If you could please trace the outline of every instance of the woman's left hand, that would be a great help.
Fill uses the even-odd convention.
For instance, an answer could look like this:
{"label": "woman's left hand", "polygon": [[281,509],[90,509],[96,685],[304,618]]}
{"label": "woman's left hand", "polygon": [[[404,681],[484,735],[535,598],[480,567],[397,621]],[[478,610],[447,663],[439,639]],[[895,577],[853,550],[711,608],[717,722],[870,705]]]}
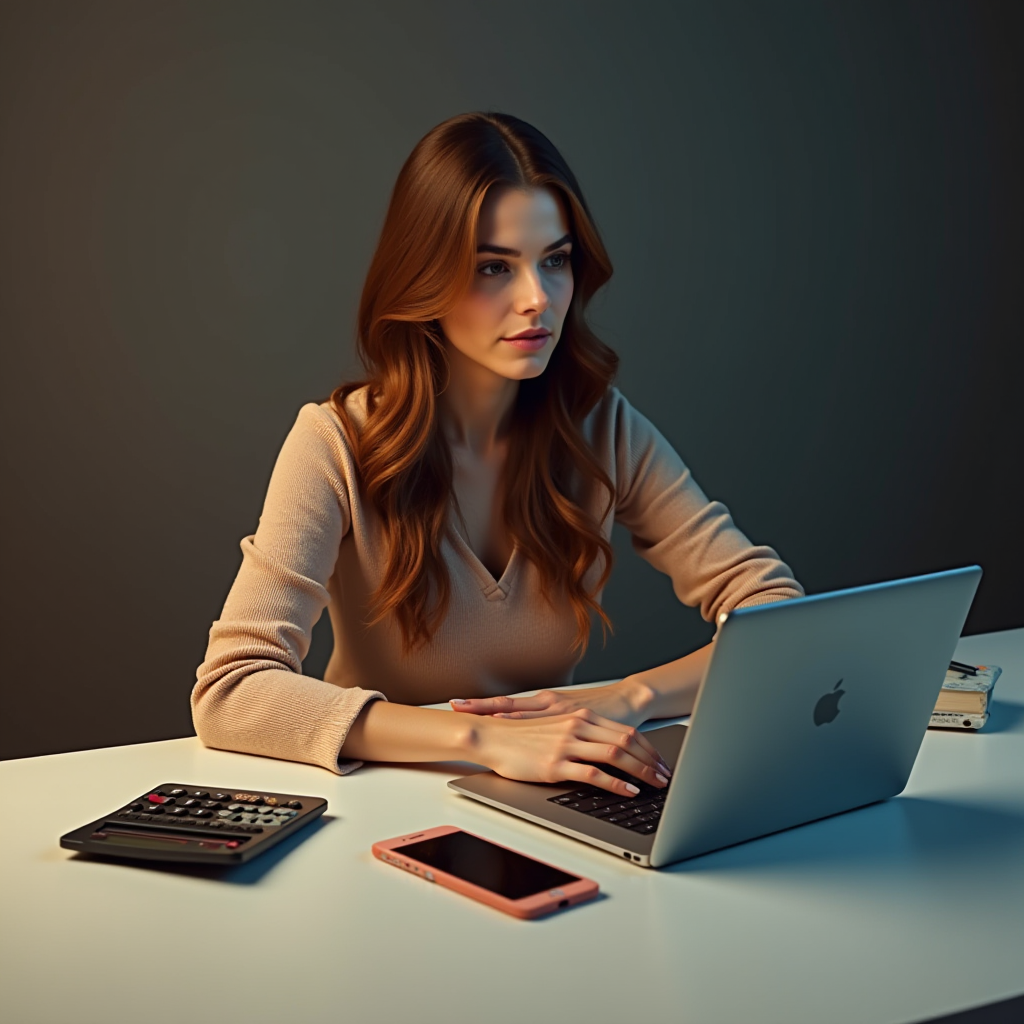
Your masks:
{"label": "woman's left hand", "polygon": [[501,696],[463,700],[454,698],[450,702],[452,709],[459,712],[517,719],[524,719],[567,714],[582,708],[591,710],[607,719],[637,727],[648,718],[645,711],[650,699],[650,689],[629,677],[617,683],[599,687],[564,690],[543,690],[530,697],[513,697]]}

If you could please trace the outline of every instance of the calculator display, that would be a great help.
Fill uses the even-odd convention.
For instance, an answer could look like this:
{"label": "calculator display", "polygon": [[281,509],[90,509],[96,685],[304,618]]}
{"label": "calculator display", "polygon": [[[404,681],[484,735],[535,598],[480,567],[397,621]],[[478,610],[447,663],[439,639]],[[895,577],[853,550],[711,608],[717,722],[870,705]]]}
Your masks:
{"label": "calculator display", "polygon": [[164,848],[169,844],[186,845],[191,841],[187,838],[169,837],[132,834],[120,834],[107,831],[101,834],[107,844],[156,848]]}
{"label": "calculator display", "polygon": [[577,877],[464,832],[458,831],[402,846],[397,851],[428,866],[442,871],[510,899],[519,899],[579,881]]}

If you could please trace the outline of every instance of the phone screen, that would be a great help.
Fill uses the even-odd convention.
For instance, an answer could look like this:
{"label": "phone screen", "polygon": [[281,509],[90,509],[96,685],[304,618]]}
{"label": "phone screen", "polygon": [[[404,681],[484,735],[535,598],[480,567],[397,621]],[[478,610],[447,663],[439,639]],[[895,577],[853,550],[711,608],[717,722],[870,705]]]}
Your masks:
{"label": "phone screen", "polygon": [[578,876],[571,875],[518,853],[492,844],[468,833],[458,831],[404,846],[399,851],[428,866],[440,870],[510,899],[520,899],[554,888],[578,881]]}

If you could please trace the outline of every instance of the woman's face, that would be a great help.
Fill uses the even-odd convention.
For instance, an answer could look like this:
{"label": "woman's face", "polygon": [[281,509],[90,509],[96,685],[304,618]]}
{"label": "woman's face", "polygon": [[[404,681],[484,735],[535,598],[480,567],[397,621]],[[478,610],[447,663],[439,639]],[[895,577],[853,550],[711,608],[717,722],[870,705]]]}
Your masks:
{"label": "woman's face", "polygon": [[[490,188],[482,205],[477,232],[477,259],[472,286],[452,311],[438,320],[448,343],[449,359],[467,359],[506,379],[521,380],[542,374],[558,341],[573,291],[568,222],[557,194],[548,188],[523,191],[505,185]],[[508,340],[521,332],[538,329],[549,332],[544,336],[531,340]]]}

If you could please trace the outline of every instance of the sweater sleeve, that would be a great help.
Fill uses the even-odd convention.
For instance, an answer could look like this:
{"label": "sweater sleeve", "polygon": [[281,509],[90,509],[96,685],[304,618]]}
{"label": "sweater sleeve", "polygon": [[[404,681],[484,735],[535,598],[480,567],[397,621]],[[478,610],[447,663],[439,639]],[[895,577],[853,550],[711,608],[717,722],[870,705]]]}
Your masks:
{"label": "sweater sleeve", "polygon": [[675,594],[682,603],[699,609],[704,620],[716,623],[719,613],[746,605],[755,605],[805,595],[804,589],[774,549],[765,545],[754,545],[734,523],[727,507],[719,501],[709,500],[673,447],[652,423],[616,392],[617,403],[614,432],[617,475],[616,519],[631,532],[633,549],[645,560],[672,579]]}
{"label": "sweater sleeve", "polygon": [[341,687],[300,673],[310,646],[312,630],[330,599],[326,588],[351,521],[348,490],[341,468],[349,459],[340,430],[327,411],[310,402],[303,406],[276,459],[256,533],[241,539],[242,563],[228,594],[220,618],[212,624],[207,651],[191,695],[192,720],[200,740],[207,746],[315,764],[345,775],[363,762],[338,757],[351,723],[370,700],[387,698],[377,690]]}

